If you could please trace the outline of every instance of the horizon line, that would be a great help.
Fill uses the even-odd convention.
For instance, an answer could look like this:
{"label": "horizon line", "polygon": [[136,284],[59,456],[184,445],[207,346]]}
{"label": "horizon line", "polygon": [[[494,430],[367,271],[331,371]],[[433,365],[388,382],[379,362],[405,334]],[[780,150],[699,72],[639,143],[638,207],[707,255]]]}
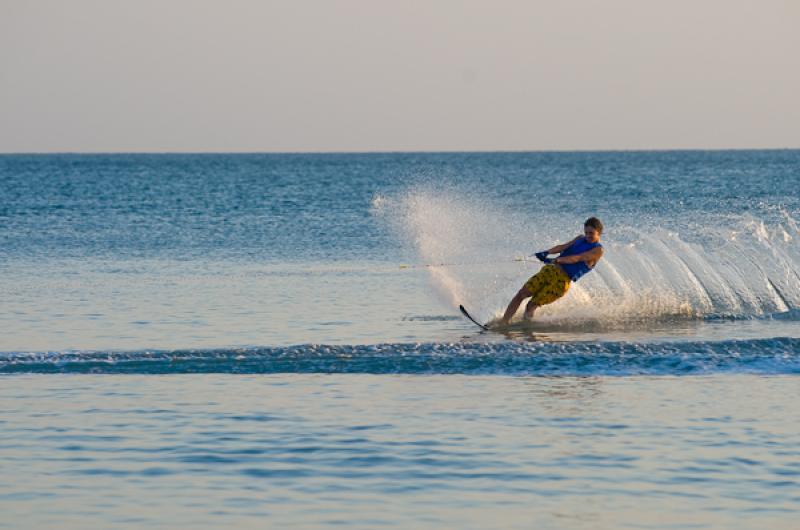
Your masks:
{"label": "horizon line", "polygon": [[509,154],[540,153],[613,153],[636,152],[706,152],[710,151],[719,152],[742,151],[785,151],[800,150],[799,147],[746,147],[712,148],[693,147],[689,148],[625,148],[603,149],[519,149],[437,150],[316,150],[258,151],[254,150],[230,151],[217,150],[195,151],[168,150],[164,151],[150,150],[94,151],[72,151],[68,150],[60,151],[0,151],[0,156],[41,155],[232,155],[236,154],[249,155],[360,155],[373,154],[377,155],[396,154]]}

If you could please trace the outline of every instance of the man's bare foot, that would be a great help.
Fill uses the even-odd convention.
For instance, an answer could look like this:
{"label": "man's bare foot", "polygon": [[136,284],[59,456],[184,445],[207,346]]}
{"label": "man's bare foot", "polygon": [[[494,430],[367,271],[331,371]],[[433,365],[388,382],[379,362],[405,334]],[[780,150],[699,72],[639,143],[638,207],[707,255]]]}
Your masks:
{"label": "man's bare foot", "polygon": [[498,318],[496,319],[491,321],[487,323],[487,326],[492,329],[496,329],[503,328],[507,327],[509,325],[507,321],[502,318]]}

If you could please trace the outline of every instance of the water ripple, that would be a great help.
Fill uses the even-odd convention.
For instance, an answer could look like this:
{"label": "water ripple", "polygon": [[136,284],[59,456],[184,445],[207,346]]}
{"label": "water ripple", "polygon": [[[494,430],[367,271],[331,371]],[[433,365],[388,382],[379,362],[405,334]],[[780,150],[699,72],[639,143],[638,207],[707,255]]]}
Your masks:
{"label": "water ripple", "polygon": [[[699,341],[653,343],[603,342],[554,343],[548,342],[450,343],[401,343],[370,345],[305,345],[241,349],[109,352],[87,351],[42,352],[13,352],[0,354],[0,373],[99,373],[122,374],[221,373],[251,374],[278,373],[455,374],[600,376],[657,375],[693,375],[723,373],[800,374],[800,338],[779,338],[709,342]],[[255,416],[235,418],[242,421],[272,421],[273,417]],[[713,419],[724,422],[726,418]]]}

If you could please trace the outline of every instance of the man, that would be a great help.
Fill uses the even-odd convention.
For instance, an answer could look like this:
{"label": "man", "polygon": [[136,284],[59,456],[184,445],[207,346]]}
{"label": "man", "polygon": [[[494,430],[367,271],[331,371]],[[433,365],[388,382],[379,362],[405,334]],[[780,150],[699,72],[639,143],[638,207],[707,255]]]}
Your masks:
{"label": "man", "polygon": [[[531,298],[525,309],[525,318],[531,320],[536,309],[543,305],[551,303],[562,297],[570,287],[571,282],[577,281],[580,277],[592,270],[603,255],[603,248],[599,242],[603,228],[599,219],[592,217],[584,222],[584,235],[575,238],[569,242],[535,254],[537,258],[547,264],[541,270],[527,281],[510,302],[500,322],[501,325],[507,325],[524,299]],[[557,258],[548,258],[548,254],[560,254]]]}

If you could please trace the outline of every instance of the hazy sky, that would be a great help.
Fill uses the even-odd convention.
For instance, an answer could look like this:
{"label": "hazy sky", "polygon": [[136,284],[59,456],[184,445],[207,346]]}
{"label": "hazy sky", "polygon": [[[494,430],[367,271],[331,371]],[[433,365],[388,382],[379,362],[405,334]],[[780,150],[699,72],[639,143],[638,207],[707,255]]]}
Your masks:
{"label": "hazy sky", "polygon": [[548,0],[544,1],[372,0],[155,0],[0,0],[0,152],[59,151],[364,151],[726,148],[800,147],[800,0]]}

